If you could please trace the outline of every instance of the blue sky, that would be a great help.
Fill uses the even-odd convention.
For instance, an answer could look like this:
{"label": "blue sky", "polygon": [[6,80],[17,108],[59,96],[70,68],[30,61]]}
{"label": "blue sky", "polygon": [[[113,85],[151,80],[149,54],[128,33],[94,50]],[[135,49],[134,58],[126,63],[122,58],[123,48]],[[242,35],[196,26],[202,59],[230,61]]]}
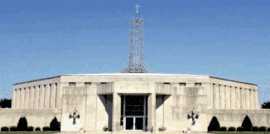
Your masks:
{"label": "blue sky", "polygon": [[129,21],[134,14],[134,7],[137,2],[142,6],[142,13],[145,19],[145,60],[148,71],[156,73],[183,73],[212,75],[222,77],[255,83],[260,86],[261,101],[269,100],[270,76],[270,63],[269,59],[270,55],[270,0],[258,0],[254,1],[242,0],[221,0],[217,1],[211,0],[190,0],[186,1],[178,0],[136,0],[48,0],[44,1],[30,0],[9,0],[0,2],[0,59],[1,63],[0,70],[0,97],[9,97],[13,83],[21,81],[68,73],[91,73],[118,72],[127,66]]}

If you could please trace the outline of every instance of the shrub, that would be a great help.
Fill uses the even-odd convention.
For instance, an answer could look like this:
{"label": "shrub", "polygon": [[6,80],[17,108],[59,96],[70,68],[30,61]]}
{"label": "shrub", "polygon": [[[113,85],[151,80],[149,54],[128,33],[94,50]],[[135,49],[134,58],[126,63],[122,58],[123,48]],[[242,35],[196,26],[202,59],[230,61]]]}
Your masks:
{"label": "shrub", "polygon": [[160,127],[159,130],[160,131],[166,131],[166,127],[162,126],[164,127]]}
{"label": "shrub", "polygon": [[103,129],[103,131],[107,132],[108,130],[109,132],[109,128],[106,126],[104,126]]}
{"label": "shrub", "polygon": [[27,128],[27,131],[34,131],[34,127],[31,126]]}
{"label": "shrub", "polygon": [[15,126],[11,126],[10,129],[10,131],[17,131],[17,127]]}
{"label": "shrub", "polygon": [[263,132],[267,130],[266,127],[262,126],[263,127],[259,127],[259,131]]}
{"label": "shrub", "polygon": [[254,126],[252,129],[252,131],[256,131],[255,132],[259,130],[258,127]]}
{"label": "shrub", "polygon": [[50,130],[53,131],[60,131],[61,127],[60,129],[61,126],[60,123],[57,119],[56,117],[51,121],[50,126]]}
{"label": "shrub", "polygon": [[234,127],[229,127],[228,130],[229,131],[234,132],[232,131],[236,131],[236,128]]}
{"label": "shrub", "polygon": [[51,130],[50,127],[46,126],[44,128],[43,126],[43,131],[50,131]]}
{"label": "shrub", "polygon": [[239,127],[238,126],[237,131],[243,131],[245,130],[241,127]]}
{"label": "shrub", "polygon": [[26,131],[28,127],[27,119],[25,117],[21,117],[18,122],[17,126],[17,130],[20,131]]}
{"label": "shrub", "polygon": [[219,131],[227,131],[227,128],[225,127],[220,127]]}
{"label": "shrub", "polygon": [[9,128],[7,127],[3,127],[2,126],[1,131],[6,131],[4,132],[9,131]]}
{"label": "shrub", "polygon": [[41,131],[40,127],[36,127],[35,130],[36,131]]}

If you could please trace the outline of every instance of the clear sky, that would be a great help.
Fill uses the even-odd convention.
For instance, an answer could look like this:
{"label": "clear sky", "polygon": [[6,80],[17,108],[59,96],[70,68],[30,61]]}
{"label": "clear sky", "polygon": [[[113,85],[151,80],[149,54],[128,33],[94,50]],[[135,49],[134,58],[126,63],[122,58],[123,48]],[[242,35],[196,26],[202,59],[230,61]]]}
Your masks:
{"label": "clear sky", "polygon": [[80,73],[96,73],[119,72],[127,66],[129,22],[135,11],[134,7],[137,2],[142,6],[142,13],[145,19],[145,62],[149,71],[155,73],[183,73],[211,75],[255,83],[260,86],[261,101],[269,100],[270,76],[270,0],[164,0],[51,0],[7,0],[0,3],[0,97],[9,97],[13,83],[28,80],[61,74]]}

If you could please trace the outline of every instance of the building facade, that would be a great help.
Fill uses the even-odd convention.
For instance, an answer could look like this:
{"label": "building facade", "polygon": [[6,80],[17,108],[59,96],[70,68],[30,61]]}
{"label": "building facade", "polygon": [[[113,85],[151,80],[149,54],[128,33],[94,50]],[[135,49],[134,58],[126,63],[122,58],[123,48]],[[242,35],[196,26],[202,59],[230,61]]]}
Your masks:
{"label": "building facade", "polygon": [[26,117],[30,126],[42,128],[48,126],[53,118],[57,118],[61,123],[61,132],[84,131],[88,133],[102,133],[109,132],[118,133],[140,131],[138,132],[167,133],[182,132],[188,130],[202,132],[207,132],[213,118],[216,118],[221,126],[226,127],[241,127],[245,118],[249,119],[253,126],[259,126],[270,127],[270,111],[260,109],[258,88],[256,84],[242,82],[210,76],[198,75],[175,74],[126,73],[119,73],[115,74],[88,74],[66,75],[57,76],[49,78],[23,82],[14,85],[12,104],[12,109],[8,112],[1,110],[7,113],[13,118],[6,119],[10,123],[0,124],[2,126],[13,126],[17,124],[20,117]]}

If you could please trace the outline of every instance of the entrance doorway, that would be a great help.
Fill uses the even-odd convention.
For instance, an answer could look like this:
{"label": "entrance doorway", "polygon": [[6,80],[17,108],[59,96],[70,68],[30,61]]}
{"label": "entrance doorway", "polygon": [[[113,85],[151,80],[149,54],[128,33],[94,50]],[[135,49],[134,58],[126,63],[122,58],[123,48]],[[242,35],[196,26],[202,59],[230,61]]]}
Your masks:
{"label": "entrance doorway", "polygon": [[147,96],[139,95],[124,95],[122,96],[121,97],[121,121],[124,129],[127,130],[146,130],[147,122]]}

